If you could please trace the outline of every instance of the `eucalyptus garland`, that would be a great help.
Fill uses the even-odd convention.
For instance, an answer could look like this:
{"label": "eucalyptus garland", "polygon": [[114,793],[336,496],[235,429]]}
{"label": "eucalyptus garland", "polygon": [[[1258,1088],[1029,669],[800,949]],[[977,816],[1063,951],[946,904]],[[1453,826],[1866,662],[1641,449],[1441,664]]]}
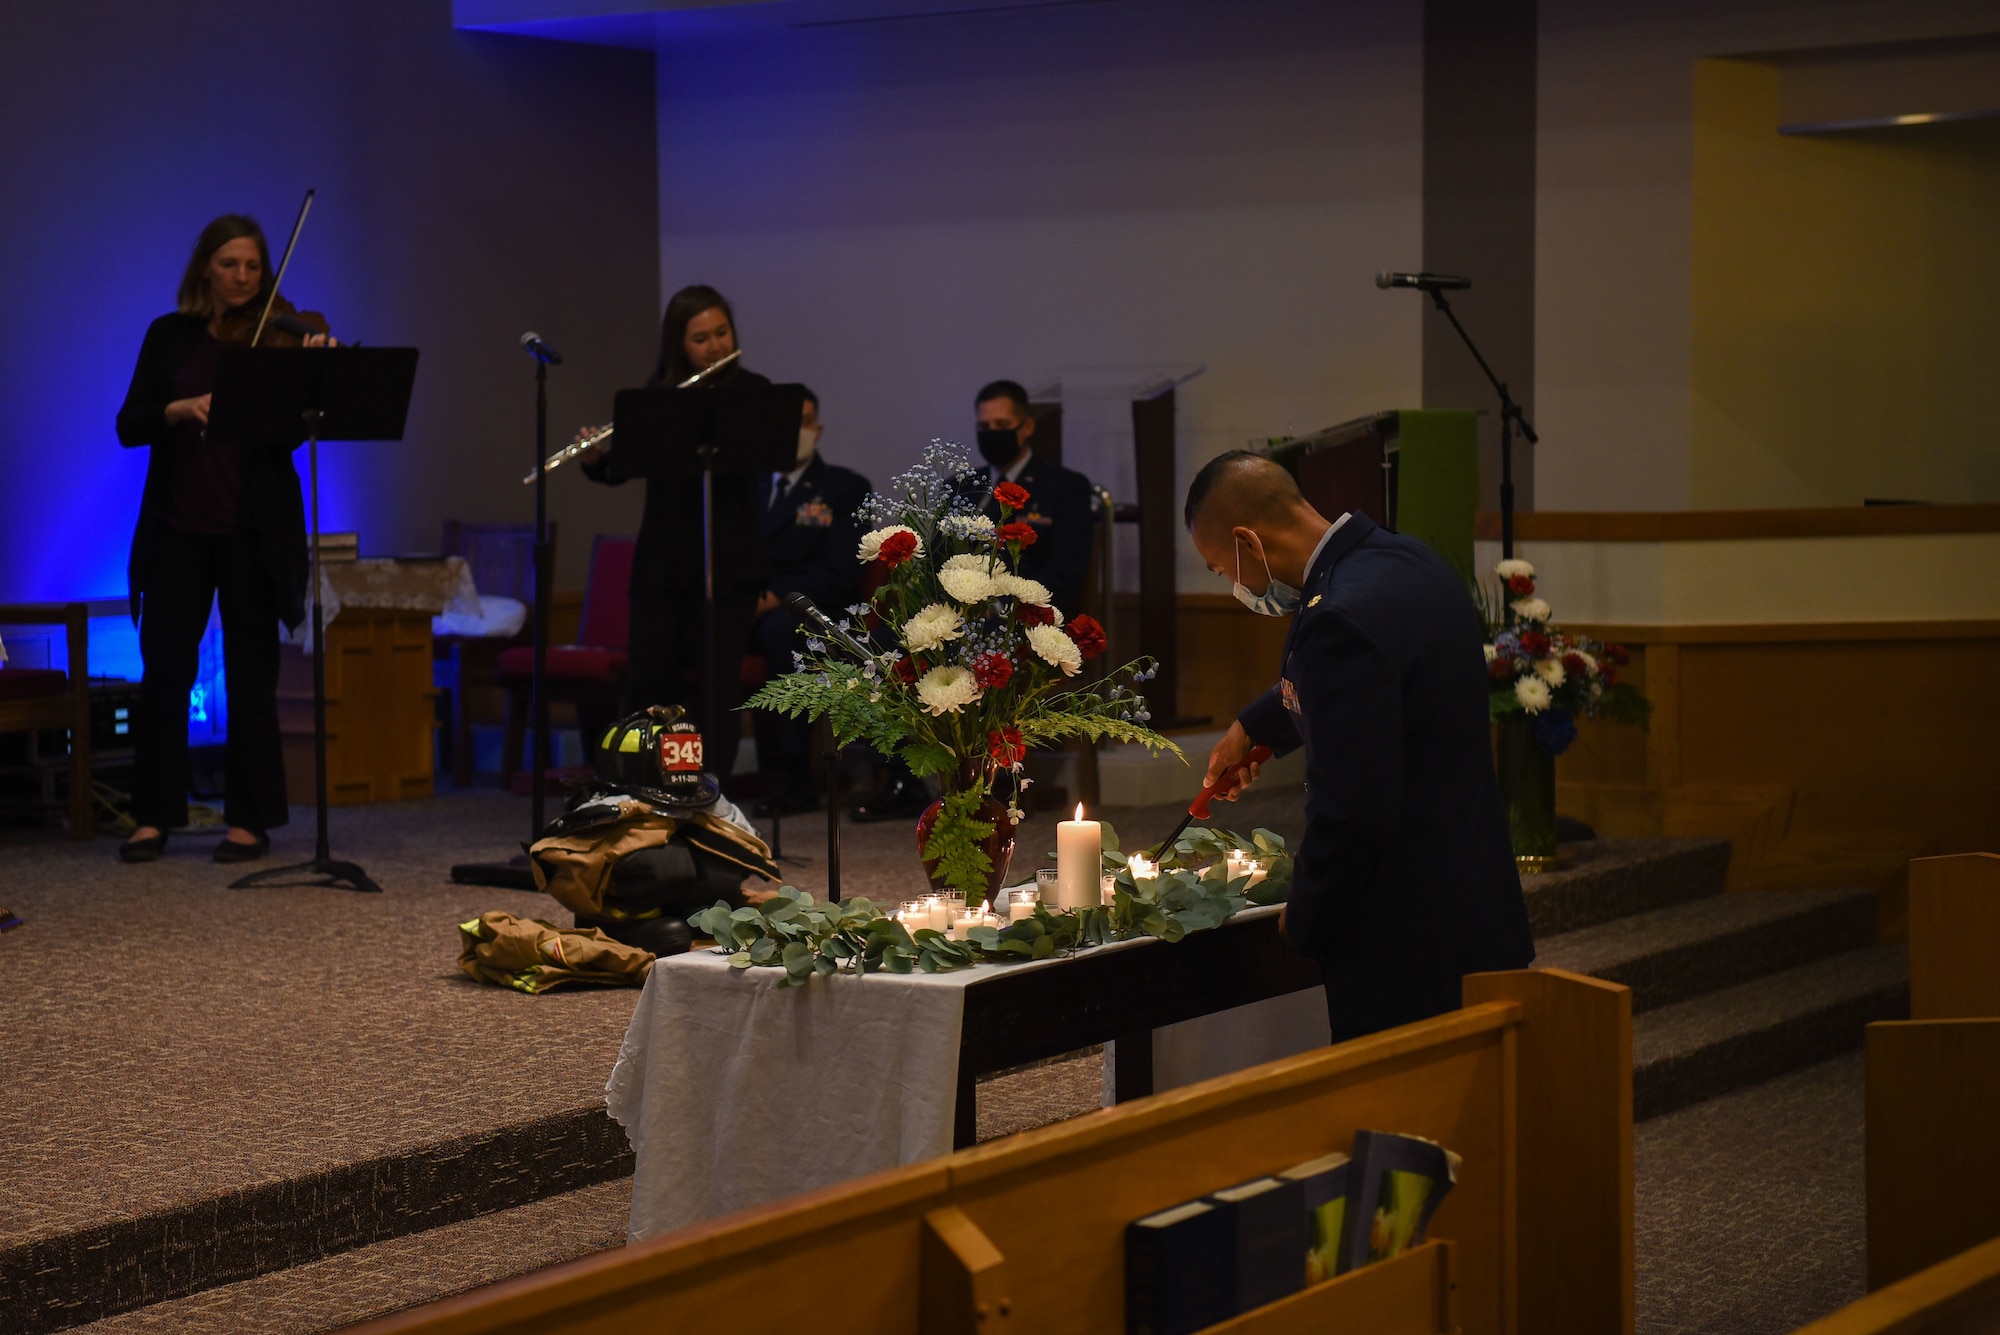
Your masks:
{"label": "eucalyptus garland", "polygon": [[[799,986],[823,975],[949,971],[981,964],[1044,959],[1084,947],[1148,936],[1171,942],[1194,932],[1218,927],[1248,906],[1282,902],[1288,895],[1293,863],[1282,836],[1261,827],[1247,837],[1222,829],[1194,826],[1163,852],[1157,877],[1134,878],[1111,825],[1102,823],[1104,869],[1115,876],[1114,903],[1080,910],[1058,910],[1039,904],[1033,917],[1002,926],[974,926],[963,940],[926,926],[912,931],[865,898],[824,903],[788,884],[763,904],[733,908],[722,900],[689,920],[694,929],[716,940],[734,968],[777,967],[786,971],[779,987]],[[1261,860],[1266,874],[1252,886],[1250,876],[1228,877],[1227,860],[1232,851]]]}

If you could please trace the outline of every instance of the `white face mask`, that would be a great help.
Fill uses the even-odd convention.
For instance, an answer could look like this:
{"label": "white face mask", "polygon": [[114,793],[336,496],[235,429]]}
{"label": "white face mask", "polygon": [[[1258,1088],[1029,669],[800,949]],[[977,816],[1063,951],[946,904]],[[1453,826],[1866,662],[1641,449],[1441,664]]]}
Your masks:
{"label": "white face mask", "polygon": [[810,460],[815,450],[821,428],[815,427],[801,427],[799,434],[797,457],[797,463],[803,464]]}
{"label": "white face mask", "polygon": [[1297,609],[1301,600],[1300,590],[1276,579],[1271,573],[1267,557],[1260,556],[1266,566],[1267,576],[1267,589],[1261,594],[1254,594],[1240,582],[1241,562],[1241,545],[1239,539],[1236,548],[1237,576],[1232,585],[1232,593],[1241,604],[1254,613],[1275,617],[1289,615]]}

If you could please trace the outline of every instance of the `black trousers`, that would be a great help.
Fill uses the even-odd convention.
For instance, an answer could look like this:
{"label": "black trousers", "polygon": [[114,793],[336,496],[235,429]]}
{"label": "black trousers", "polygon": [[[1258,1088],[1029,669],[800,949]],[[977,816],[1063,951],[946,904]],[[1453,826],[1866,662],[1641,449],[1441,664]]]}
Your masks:
{"label": "black trousers", "polygon": [[289,819],[276,695],[280,658],[280,604],[254,534],[198,535],[161,532],[144,589],[140,635],[144,672],[135,741],[135,779],[131,814],[138,825],[169,829],[186,825],[189,787],[188,708],[211,606],[219,600],[228,709],[225,761],[225,819],[233,826],[259,832],[284,825]]}
{"label": "black trousers", "polygon": [[[771,711],[760,725],[758,762],[761,770],[781,770],[795,776],[794,787],[810,790],[811,784],[808,772],[813,744],[814,725],[805,719]],[[789,610],[781,606],[763,614],[753,626],[749,643],[764,661],[767,678],[773,678],[793,672],[792,653],[805,651],[805,639],[797,633],[798,620]]]}
{"label": "black trousers", "polygon": [[[741,725],[736,709],[742,701],[741,660],[755,612],[758,590],[718,589],[716,597],[715,662],[703,664],[703,600],[700,589],[663,588],[642,580],[635,570],[630,591],[627,706],[631,711],[654,705],[680,704],[700,724],[706,752],[706,769],[726,776],[734,764]],[[713,716],[703,717],[704,682],[712,676],[716,685]]]}

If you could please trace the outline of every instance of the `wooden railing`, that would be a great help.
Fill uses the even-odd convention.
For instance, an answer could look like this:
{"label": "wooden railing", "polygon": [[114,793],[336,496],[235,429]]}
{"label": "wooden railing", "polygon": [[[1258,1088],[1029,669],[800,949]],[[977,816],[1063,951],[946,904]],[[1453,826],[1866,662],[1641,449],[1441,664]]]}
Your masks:
{"label": "wooden railing", "polygon": [[1602,1335],[1633,1330],[1630,993],[1624,988],[1556,971],[1524,971],[1468,977],[1463,1010],[696,1226],[366,1325],[369,1335],[696,1330],[855,1332],[1105,1332],[1124,1328],[1124,1225],[1158,1209],[1350,1144],[1355,1129],[1388,1129],[1433,1138],[1463,1156],[1458,1184],[1433,1220],[1429,1245],[1306,1290],[1212,1329],[1233,1332],[1328,1329],[1485,1335]]}

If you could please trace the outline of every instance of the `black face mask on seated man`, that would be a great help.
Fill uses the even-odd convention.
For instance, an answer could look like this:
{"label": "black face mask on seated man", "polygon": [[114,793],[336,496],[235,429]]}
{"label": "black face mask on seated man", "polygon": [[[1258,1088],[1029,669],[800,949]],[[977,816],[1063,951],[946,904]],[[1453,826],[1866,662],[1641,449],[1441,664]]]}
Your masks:
{"label": "black face mask on seated man", "polygon": [[1021,452],[1018,428],[996,429],[982,428],[977,431],[977,443],[980,454],[994,469],[1003,471],[1012,465]]}

